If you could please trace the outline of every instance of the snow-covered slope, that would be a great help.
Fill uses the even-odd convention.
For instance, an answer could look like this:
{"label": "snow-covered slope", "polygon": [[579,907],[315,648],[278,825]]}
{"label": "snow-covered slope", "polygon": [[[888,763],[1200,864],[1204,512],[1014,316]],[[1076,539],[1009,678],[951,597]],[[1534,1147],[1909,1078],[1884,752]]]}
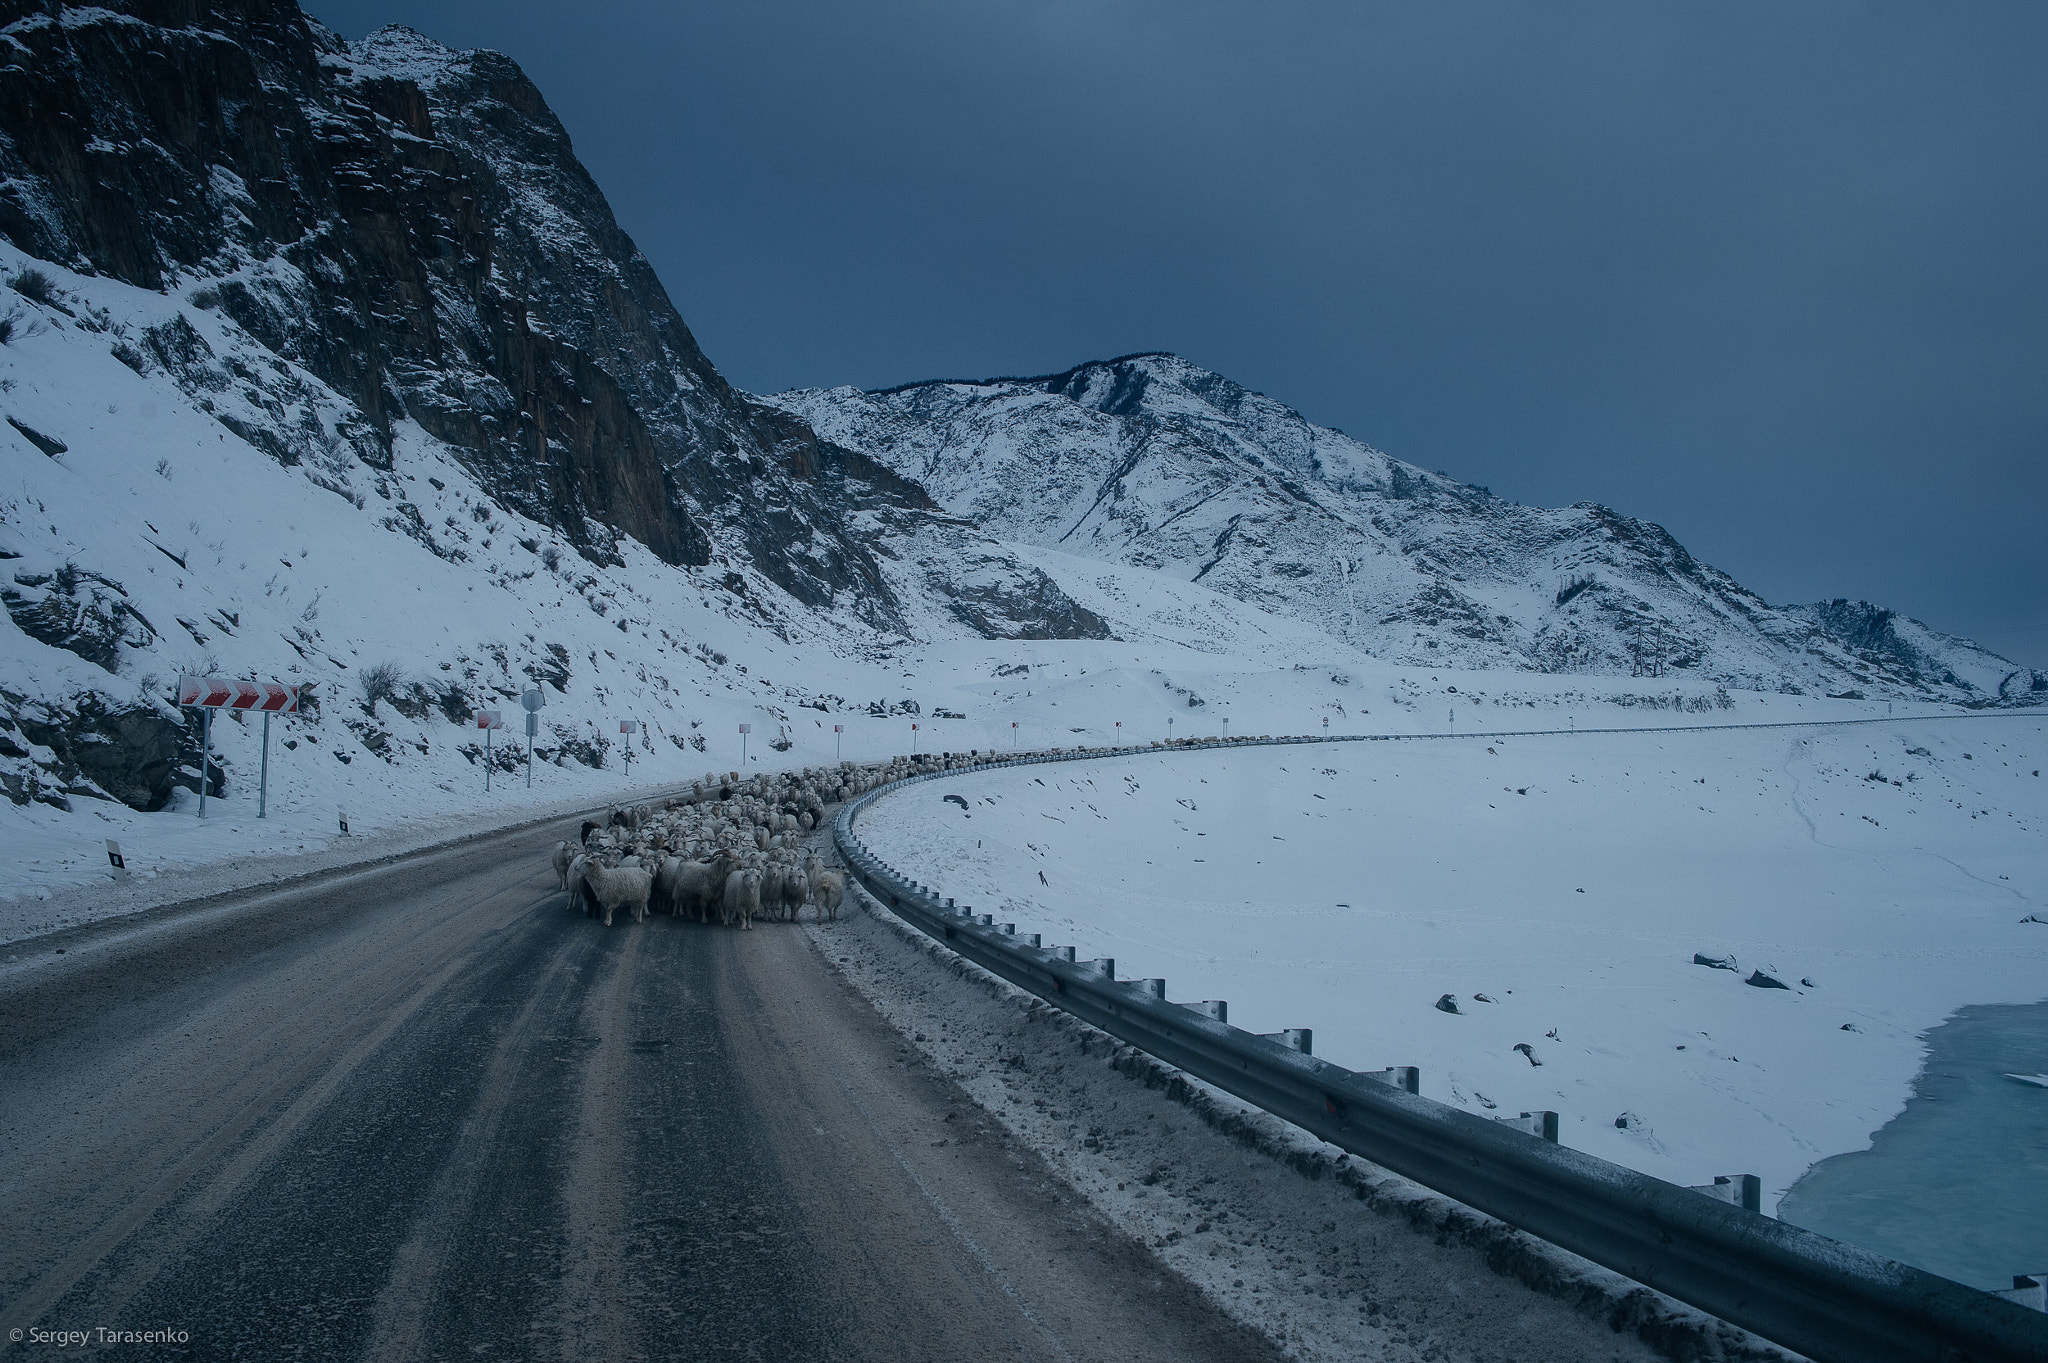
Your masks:
{"label": "snow-covered slope", "polygon": [[1312,1027],[1316,1053],[1353,1068],[1419,1064],[1424,1094],[1478,1113],[1558,1110],[1565,1144],[1686,1185],[1741,1171],[1761,1174],[1771,1203],[1815,1160],[1858,1148],[1905,1103],[1930,1030],[1963,1004],[2035,1002],[2048,979],[2048,842],[2048,721],[2032,715],[1990,714],[1839,728],[1527,736],[1193,752],[974,774],[884,797],[862,815],[858,831],[878,854],[952,897],[1090,957],[1113,957],[1121,978],[1166,977],[1173,999],[1227,998],[1232,1022],[1255,1031]]}
{"label": "snow-covered slope", "polygon": [[1996,702],[2004,689],[2031,694],[2035,678],[1983,649],[1856,602],[1780,611],[1691,555],[1663,529],[1590,503],[1552,510],[1514,505],[1449,477],[1415,468],[1176,356],[1146,353],[1042,377],[923,383],[866,393],[850,388],[789,392],[767,399],[806,419],[825,439],[860,450],[926,485],[940,501],[1004,539],[1152,569],[1312,623],[1385,659],[1422,664],[1696,676],[1750,689],[1851,690]]}
{"label": "snow-covered slope", "polygon": [[[393,760],[413,748],[441,782],[455,775],[427,739],[383,727],[459,719],[539,678],[559,692],[618,661],[656,695],[713,666],[704,659],[822,639],[851,654],[931,636],[1104,637],[1110,628],[1029,561],[936,505],[920,487],[734,391],[704,357],[530,82],[501,55],[453,52],[403,28],[348,44],[282,0],[187,10],[51,5],[5,23],[0,81],[0,316],[0,550],[9,560],[0,651],[0,780],[15,801],[105,796],[146,812],[198,780],[191,735],[164,700],[180,670],[314,681],[333,712],[362,666],[402,662],[410,685],[335,740]],[[549,744],[596,760],[594,713]]]}

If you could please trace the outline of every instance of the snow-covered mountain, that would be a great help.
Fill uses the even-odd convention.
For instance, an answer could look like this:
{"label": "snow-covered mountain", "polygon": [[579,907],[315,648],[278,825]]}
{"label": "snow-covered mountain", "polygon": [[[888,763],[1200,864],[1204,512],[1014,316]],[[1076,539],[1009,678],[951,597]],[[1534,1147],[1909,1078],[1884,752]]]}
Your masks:
{"label": "snow-covered mountain", "polygon": [[[552,700],[538,755],[594,773],[616,760],[620,716],[644,720],[635,750],[652,771],[730,763],[741,722],[802,760],[837,751],[823,715],[893,721],[917,713],[915,664],[965,640],[1109,640],[1262,666],[1316,664],[1337,691],[1365,658],[1554,671],[1648,670],[1740,685],[2015,702],[2048,690],[2048,679],[1859,604],[1775,612],[1653,528],[1593,507],[1535,512],[1400,463],[1171,356],[1136,357],[1048,378],[752,398],[732,388],[704,356],[530,82],[502,55],[453,52],[403,28],[347,43],[281,0],[176,6],[46,4],[0,26],[0,596],[0,785],[17,806],[92,798],[154,811],[199,784],[196,729],[167,699],[180,671],[308,682],[320,705],[289,728],[298,756],[278,776],[301,802],[344,800],[360,780],[389,802],[434,803],[481,773],[472,716],[539,682]],[[949,686],[987,687],[1029,671],[1017,652],[946,663]],[[224,724],[212,788],[246,792],[254,755],[240,729]],[[1087,729],[1049,703],[1013,713],[1049,741]],[[1018,732],[980,711],[950,720],[969,747]],[[1196,706],[1193,687],[1160,674],[1147,684]],[[375,697],[361,679],[389,664],[398,681]]]}
{"label": "snow-covered mountain", "polygon": [[840,388],[783,393],[768,400],[803,418],[827,440],[862,452],[927,486],[941,503],[1004,539],[1156,570],[1304,620],[1388,660],[1440,665],[1688,675],[1753,689],[1855,690],[1981,702],[2035,695],[2040,679],[1980,647],[1859,602],[1775,609],[1721,571],[1697,560],[1663,529],[1589,502],[1558,510],[1523,507],[1442,474],[1415,468],[1175,355],[1137,354],[1040,377],[928,382],[871,392]]}
{"label": "snow-covered mountain", "polygon": [[[688,600],[747,621],[766,639],[822,638],[855,650],[909,637],[1093,638],[1110,628],[1031,562],[935,504],[920,487],[731,388],[702,354],[644,258],[620,229],[537,89],[502,55],[454,52],[401,28],[349,44],[281,0],[185,7],[43,5],[0,26],[0,230],[6,237],[0,355],[0,455],[14,472],[0,516],[8,631],[1,756],[27,765],[6,779],[11,794],[66,788],[154,808],[197,774],[190,736],[163,701],[170,677],[213,659],[240,675],[293,674],[353,690],[344,669],[449,630],[471,642],[416,658],[418,668],[468,677],[441,705],[451,714],[598,652],[533,617],[544,600],[582,598],[600,618],[622,597]],[[641,610],[655,656],[684,635],[682,616]],[[342,551],[362,572],[305,571]],[[425,582],[455,593],[428,607],[415,598]]]}

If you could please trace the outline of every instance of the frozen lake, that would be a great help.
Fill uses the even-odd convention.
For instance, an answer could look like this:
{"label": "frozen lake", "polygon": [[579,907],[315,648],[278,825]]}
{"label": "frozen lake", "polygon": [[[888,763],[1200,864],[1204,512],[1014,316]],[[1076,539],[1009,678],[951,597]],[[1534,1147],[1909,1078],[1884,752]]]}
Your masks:
{"label": "frozen lake", "polygon": [[1968,1006],[1928,1035],[1929,1055],[1905,1109],[1875,1135],[1871,1148],[1824,1159],[1796,1183],[1780,1204],[1781,1218],[1982,1289],[2008,1289],[2012,1275],[2048,1269],[2048,1090],[2006,1076],[2048,1072],[2048,1001],[2031,1005]]}

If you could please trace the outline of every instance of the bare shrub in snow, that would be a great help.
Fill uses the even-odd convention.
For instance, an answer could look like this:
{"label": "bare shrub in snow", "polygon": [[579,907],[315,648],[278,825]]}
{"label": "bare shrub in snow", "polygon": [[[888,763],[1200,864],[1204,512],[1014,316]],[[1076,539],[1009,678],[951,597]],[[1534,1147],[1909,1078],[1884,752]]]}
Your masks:
{"label": "bare shrub in snow", "polygon": [[40,270],[30,267],[22,270],[9,279],[9,286],[24,297],[43,305],[54,305],[57,301],[57,289],[50,277]]}
{"label": "bare shrub in snow", "polygon": [[396,697],[402,681],[402,672],[395,662],[385,662],[365,668],[360,674],[358,680],[366,715],[375,719],[377,703]]}

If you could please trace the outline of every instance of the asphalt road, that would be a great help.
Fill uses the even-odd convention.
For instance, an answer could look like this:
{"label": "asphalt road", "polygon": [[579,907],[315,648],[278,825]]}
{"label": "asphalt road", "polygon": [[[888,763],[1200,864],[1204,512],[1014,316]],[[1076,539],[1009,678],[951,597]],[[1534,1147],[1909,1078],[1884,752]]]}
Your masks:
{"label": "asphalt road", "polygon": [[554,831],[508,835],[303,887],[17,945],[0,968],[0,1351],[17,1358],[56,1354],[34,1331],[183,1331],[187,1341],[114,1349],[154,1357],[277,1359],[1268,1359],[1274,1350],[1221,1315],[1057,1183],[1037,1156],[1012,1143],[841,983],[802,933],[771,923],[748,934],[657,919],[605,929],[566,908],[545,859]]}

